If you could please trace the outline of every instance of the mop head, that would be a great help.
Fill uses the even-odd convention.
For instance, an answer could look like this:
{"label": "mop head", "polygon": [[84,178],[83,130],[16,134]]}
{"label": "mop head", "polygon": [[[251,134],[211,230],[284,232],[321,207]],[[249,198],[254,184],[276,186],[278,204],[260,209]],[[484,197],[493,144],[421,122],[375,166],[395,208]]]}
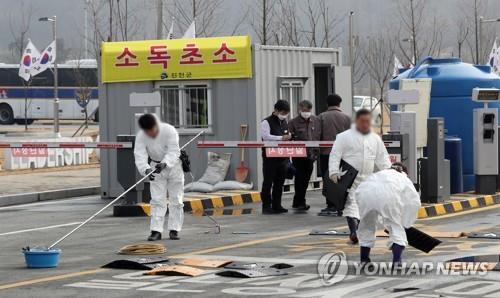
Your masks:
{"label": "mop head", "polygon": [[428,253],[434,249],[438,245],[443,242],[413,227],[409,228],[405,229],[408,242],[409,245],[415,248],[424,252]]}
{"label": "mop head", "polygon": [[155,244],[141,243],[139,244],[127,245],[121,248],[118,253],[120,254],[127,255],[149,255],[162,254],[166,252],[167,250],[165,246],[161,244]]}

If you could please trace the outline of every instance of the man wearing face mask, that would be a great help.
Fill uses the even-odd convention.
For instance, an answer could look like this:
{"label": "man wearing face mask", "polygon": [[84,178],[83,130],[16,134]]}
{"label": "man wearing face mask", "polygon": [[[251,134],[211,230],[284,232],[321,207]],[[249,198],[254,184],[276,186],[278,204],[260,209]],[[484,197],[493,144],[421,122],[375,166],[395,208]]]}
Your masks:
{"label": "man wearing face mask", "polygon": [[[291,159],[296,170],[294,185],[295,194],[293,200],[292,208],[301,211],[306,211],[311,207],[306,204],[306,194],[313,168],[314,163],[318,157],[319,153],[319,148],[307,148],[307,157],[299,157]],[[310,101],[304,100],[299,103],[299,115],[289,122],[289,128],[293,141],[319,141],[321,137],[321,124],[319,118],[311,114],[313,106]]]}
{"label": "man wearing face mask", "polygon": [[341,179],[340,161],[343,160],[355,168],[358,173],[350,189],[342,215],[346,217],[350,233],[350,239],[353,244],[358,243],[357,230],[360,216],[355,193],[358,186],[371,174],[375,172],[375,168],[380,171],[391,168],[391,164],[388,153],[380,136],[371,131],[372,116],[370,110],[362,109],[356,112],[355,123],[350,129],[337,135],[336,139],[329,157],[329,176],[332,181],[336,183]]}
{"label": "man wearing face mask", "polygon": [[[288,158],[270,158],[266,157],[266,152],[264,147],[262,151],[263,167],[263,182],[261,190],[262,210],[263,214],[276,214],[289,212],[288,210],[282,207],[281,202],[283,187],[287,172]],[[275,103],[273,113],[261,122],[261,136],[263,141],[287,141],[291,139],[288,129],[287,117],[290,111],[290,107],[288,102],[284,100],[279,100]]]}

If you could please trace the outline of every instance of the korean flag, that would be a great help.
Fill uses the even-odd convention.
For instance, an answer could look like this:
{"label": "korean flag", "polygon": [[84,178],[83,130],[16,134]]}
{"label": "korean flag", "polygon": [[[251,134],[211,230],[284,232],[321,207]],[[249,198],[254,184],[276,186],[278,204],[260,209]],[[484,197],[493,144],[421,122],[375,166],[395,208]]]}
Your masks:
{"label": "korean flag", "polygon": [[39,59],[35,62],[31,71],[31,75],[34,76],[44,71],[52,65],[56,58],[56,49],[55,45],[56,45],[55,41],[53,41],[47,46],[41,54]]}
{"label": "korean flag", "polygon": [[32,74],[31,73],[32,69],[34,65],[38,61],[40,57],[40,53],[39,52],[30,40],[28,40],[28,43],[25,48],[20,62],[19,73],[18,73],[20,77],[24,79],[25,81],[29,81],[30,78]]}

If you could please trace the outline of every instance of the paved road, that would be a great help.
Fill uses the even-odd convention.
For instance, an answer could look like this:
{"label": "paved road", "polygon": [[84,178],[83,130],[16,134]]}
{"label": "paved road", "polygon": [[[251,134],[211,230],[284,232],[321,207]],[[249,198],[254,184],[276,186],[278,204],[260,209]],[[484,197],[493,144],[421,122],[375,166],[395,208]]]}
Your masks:
{"label": "paved road", "polygon": [[[95,196],[64,201],[38,203],[15,207],[0,208],[0,297],[158,297],[162,296],[183,297],[226,297],[251,296],[316,297],[500,297],[500,273],[491,271],[484,275],[449,276],[431,273],[421,276],[411,272],[406,276],[377,276],[350,272],[345,279],[331,286],[324,286],[317,275],[317,262],[320,257],[330,252],[345,252],[349,261],[357,261],[359,248],[347,244],[345,237],[321,236],[308,236],[310,229],[345,229],[344,219],[319,217],[314,214],[323,206],[319,193],[311,193],[309,199],[313,206],[308,214],[261,215],[258,209],[247,215],[216,217],[222,226],[222,234],[214,234],[213,225],[207,217],[187,215],[181,241],[162,241],[168,248],[167,255],[173,261],[185,258],[212,258],[246,262],[257,262],[269,264],[286,263],[294,265],[286,276],[243,279],[217,276],[214,269],[208,269],[199,277],[145,276],[139,271],[99,269],[101,265],[121,257],[114,253],[124,245],[143,242],[148,233],[148,218],[113,218],[107,213],[61,244],[63,252],[60,267],[53,269],[28,270],[24,268],[24,261],[19,249],[24,246],[48,245],[101,206],[103,202]],[[411,260],[439,262],[462,256],[485,254],[498,254],[500,250],[500,240],[453,238],[443,239],[444,243],[429,255],[424,254],[410,248],[404,253],[407,261]],[[434,220],[421,220],[418,224],[426,231],[487,231],[500,232],[499,208],[495,206],[482,211],[473,211],[457,216],[449,216]],[[385,248],[387,238],[379,238],[372,259],[376,261],[390,260],[390,252]],[[233,234],[233,232],[252,232],[249,234]],[[259,207],[250,205],[243,208]]]}

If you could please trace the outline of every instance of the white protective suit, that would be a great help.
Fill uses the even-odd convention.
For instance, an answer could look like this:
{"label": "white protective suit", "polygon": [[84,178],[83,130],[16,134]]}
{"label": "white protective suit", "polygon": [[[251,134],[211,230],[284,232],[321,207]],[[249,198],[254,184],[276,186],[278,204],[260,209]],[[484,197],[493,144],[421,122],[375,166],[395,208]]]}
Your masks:
{"label": "white protective suit", "polygon": [[[142,131],[137,134],[134,149],[135,163],[138,170],[142,175],[145,175],[146,170],[150,168],[154,170],[156,165],[160,162],[166,163],[167,167],[158,174],[152,174],[156,177],[150,182],[151,200],[151,217],[150,230],[162,233],[164,224],[165,216],[168,207],[169,211],[168,224],[168,230],[180,231],[182,227],[184,215],[183,211],[184,183],[184,175],[180,159],[179,136],[175,128],[169,124],[163,123],[157,120],[159,127],[159,133],[157,137],[153,139],[148,136]],[[148,157],[152,160],[148,165]]]}
{"label": "white protective suit", "polygon": [[412,182],[405,173],[400,173],[392,169],[388,169],[372,174],[363,182],[358,187],[355,194],[359,208],[360,218],[357,234],[359,240],[360,246],[369,247],[373,247],[376,237],[377,224],[381,223],[383,227],[389,231],[389,248],[394,243],[403,246],[408,246],[405,230],[413,225],[417,218],[417,214],[421,205],[419,196]]}
{"label": "white protective suit", "polygon": [[372,132],[365,135],[362,134],[354,127],[337,135],[329,159],[329,176],[337,175],[341,175],[339,167],[341,160],[343,160],[358,170],[358,174],[350,190],[343,212],[343,216],[347,217],[351,217],[359,219],[359,212],[355,196],[355,191],[359,184],[375,171],[375,166],[380,170],[390,168],[391,164],[388,153],[381,138],[377,134]]}

